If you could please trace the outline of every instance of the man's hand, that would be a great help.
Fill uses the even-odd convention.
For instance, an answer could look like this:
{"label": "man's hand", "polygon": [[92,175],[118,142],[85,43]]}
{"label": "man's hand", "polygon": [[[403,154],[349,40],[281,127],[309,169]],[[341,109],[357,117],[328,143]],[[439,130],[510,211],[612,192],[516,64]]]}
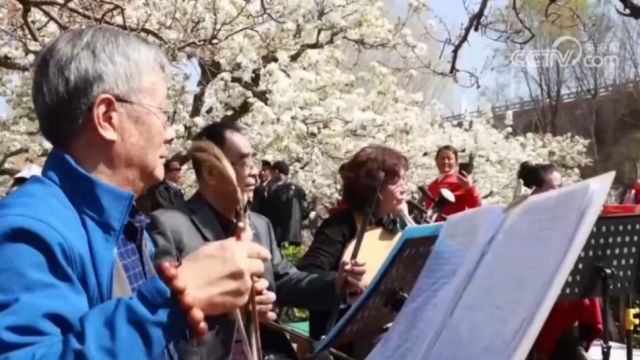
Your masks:
{"label": "man's hand", "polygon": [[343,288],[347,294],[358,296],[364,291],[365,286],[363,283],[363,277],[366,272],[365,263],[354,260],[350,262],[342,259],[336,279],[336,292],[340,294]]}
{"label": "man's hand", "polygon": [[240,307],[247,303],[252,285],[252,277],[260,278],[264,272],[264,263],[270,260],[270,254],[268,250],[258,244],[251,242],[238,241],[234,239],[227,239],[209,243],[199,248],[184,258],[181,265],[178,269],[177,280],[186,287],[186,300],[202,310],[205,315],[216,315],[227,313]]}
{"label": "man's hand", "polygon": [[264,320],[273,321],[276,319],[276,314],[272,311],[274,302],[275,304],[276,297],[275,293],[267,290],[268,284],[266,279],[261,278],[254,282],[253,286],[255,290],[257,310],[260,320]]}

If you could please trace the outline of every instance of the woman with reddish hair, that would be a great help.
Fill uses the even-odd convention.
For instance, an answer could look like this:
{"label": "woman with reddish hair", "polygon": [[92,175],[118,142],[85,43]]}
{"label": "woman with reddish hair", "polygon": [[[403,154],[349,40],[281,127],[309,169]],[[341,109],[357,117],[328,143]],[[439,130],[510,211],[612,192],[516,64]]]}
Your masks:
{"label": "woman with reddish hair", "polygon": [[[409,166],[408,159],[398,151],[385,146],[371,145],[361,149],[349,160],[340,167],[339,171],[342,181],[341,202],[342,206],[333,209],[329,217],[324,220],[315,234],[314,240],[306,253],[298,263],[298,269],[309,272],[317,272],[336,271],[340,266],[345,249],[355,237],[359,225],[374,202],[377,191],[380,187],[380,196],[377,207],[374,212],[375,221],[385,218],[394,217],[406,210],[406,172]],[[318,340],[325,332],[330,314],[325,312],[312,312],[310,314],[310,336]]]}
{"label": "woman with reddish hair", "polygon": [[471,175],[459,169],[458,152],[453,146],[447,145],[438,148],[435,160],[440,175],[428,185],[427,190],[429,196],[426,197],[424,205],[428,210],[433,204],[433,199],[439,199],[441,189],[448,189],[455,195],[455,202],[445,202],[442,206],[440,212],[444,216],[440,216],[435,220],[444,221],[446,217],[465,210],[481,206],[481,198],[472,180]]}

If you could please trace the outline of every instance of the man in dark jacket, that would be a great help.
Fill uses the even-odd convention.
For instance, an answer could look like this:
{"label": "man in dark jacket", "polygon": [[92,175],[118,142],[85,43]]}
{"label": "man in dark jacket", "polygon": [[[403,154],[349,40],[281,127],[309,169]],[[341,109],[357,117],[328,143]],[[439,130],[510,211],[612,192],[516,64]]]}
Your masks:
{"label": "man in dark jacket", "polygon": [[269,183],[273,177],[273,170],[271,161],[264,159],[266,160],[262,160],[262,165],[260,170],[258,174],[258,178],[259,182],[256,186],[253,195],[251,207],[252,211],[254,211],[260,214],[264,215],[264,208],[266,204],[267,190]]}
{"label": "man in dark jacket", "polygon": [[180,187],[182,166],[177,159],[171,159],[166,161],[164,165],[165,171],[165,176],[163,181],[149,189],[142,197],[137,200],[137,204],[143,212],[150,213],[158,209],[184,205],[185,201],[184,195]]}
{"label": "man in dark jacket", "polygon": [[[207,243],[232,235],[236,230],[234,220],[236,205],[230,195],[234,189],[223,188],[218,178],[220,174],[214,173],[209,165],[194,160],[194,168],[199,185],[198,191],[186,204],[185,208],[160,209],[151,215],[150,231],[157,244],[156,260],[174,260],[195,250]],[[265,265],[265,277],[269,283],[269,290],[277,294],[277,305],[322,310],[330,310],[340,302],[336,291],[346,282],[348,289],[360,290],[364,268],[344,265],[338,272],[329,271],[318,275],[300,271],[285,259],[278,248],[270,222],[263,216],[250,211],[249,218],[253,241],[269,249],[272,255],[271,261]],[[252,194],[256,184],[256,171],[251,155],[253,151],[247,138],[240,133],[240,129],[235,124],[219,122],[206,126],[195,138],[209,141],[222,150],[234,169],[238,185],[245,194]],[[179,344],[178,348],[181,359],[226,359],[241,348],[240,339],[236,335],[236,324],[227,316],[208,319],[210,331],[203,340]],[[277,359],[289,359],[296,358],[295,352],[283,333],[264,327],[261,331],[264,354],[273,356]],[[261,297],[257,296],[257,303],[261,305]]]}
{"label": "man in dark jacket", "polygon": [[289,166],[285,161],[276,161],[272,166],[273,177],[267,185],[266,192],[266,198],[262,200],[262,204],[257,211],[268,218],[271,222],[274,228],[275,235],[278,246],[286,242],[294,244],[301,244],[301,239],[302,223],[310,215],[306,205],[306,195],[304,190],[296,184],[290,181],[289,176],[290,171]]}

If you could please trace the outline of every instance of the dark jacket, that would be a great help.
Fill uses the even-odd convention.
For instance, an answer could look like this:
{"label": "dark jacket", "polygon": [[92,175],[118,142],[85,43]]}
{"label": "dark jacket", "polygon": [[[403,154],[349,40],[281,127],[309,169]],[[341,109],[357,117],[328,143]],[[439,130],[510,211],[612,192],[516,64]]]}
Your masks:
{"label": "dark jacket", "polygon": [[287,178],[283,177],[271,180],[264,185],[254,196],[255,205],[253,209],[269,219],[273,227],[277,244],[280,246],[285,242],[300,244],[301,240],[302,224],[309,214],[306,204],[306,193],[301,187],[291,182]]}
{"label": "dark jacket", "polygon": [[[315,234],[314,239],[310,247],[298,263],[298,268],[303,271],[316,272],[321,273],[325,271],[337,271],[345,249],[347,246],[356,236],[357,228],[353,212],[347,209],[343,209],[326,218],[320,226]],[[330,316],[330,312],[324,311],[310,311],[310,337],[318,339],[326,333],[327,324]]]}
{"label": "dark jacket", "polygon": [[183,193],[178,186],[172,184],[166,181],[164,181],[150,189],[140,198],[136,202],[139,209],[147,214],[159,209],[180,206],[184,206],[185,201]]}
{"label": "dark jacket", "polygon": [[[271,225],[266,218],[258,214],[250,212],[250,224],[254,233],[254,241],[270,250],[272,258],[265,268],[265,277],[269,284],[269,289],[277,294],[277,305],[314,309],[329,309],[339,302],[335,289],[335,272],[322,272],[313,274],[300,271],[284,258],[276,244]],[[157,244],[156,259],[176,259],[179,254],[184,256],[190,253],[208,241],[226,238],[218,223],[213,209],[203,196],[197,193],[182,208],[160,209],[151,215],[150,232]],[[235,323],[226,315],[208,318],[210,332],[196,346],[194,342],[179,344],[178,348],[182,359],[228,359],[235,337]],[[283,349],[281,345],[276,349],[269,348],[275,344],[282,344],[290,345],[282,333],[263,327],[261,331],[264,352],[288,353],[293,354],[290,349]]]}

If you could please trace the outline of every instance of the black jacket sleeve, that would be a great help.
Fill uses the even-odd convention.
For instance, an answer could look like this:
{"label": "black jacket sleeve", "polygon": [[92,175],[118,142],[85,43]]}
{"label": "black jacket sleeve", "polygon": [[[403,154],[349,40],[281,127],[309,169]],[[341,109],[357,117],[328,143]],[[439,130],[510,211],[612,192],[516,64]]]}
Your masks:
{"label": "black jacket sleeve", "polygon": [[337,270],[345,248],[348,244],[356,236],[356,225],[351,211],[345,210],[332,215],[324,220],[315,234],[314,239],[308,250],[300,260],[298,264],[298,268],[305,271],[316,272],[329,270],[333,271]]}

